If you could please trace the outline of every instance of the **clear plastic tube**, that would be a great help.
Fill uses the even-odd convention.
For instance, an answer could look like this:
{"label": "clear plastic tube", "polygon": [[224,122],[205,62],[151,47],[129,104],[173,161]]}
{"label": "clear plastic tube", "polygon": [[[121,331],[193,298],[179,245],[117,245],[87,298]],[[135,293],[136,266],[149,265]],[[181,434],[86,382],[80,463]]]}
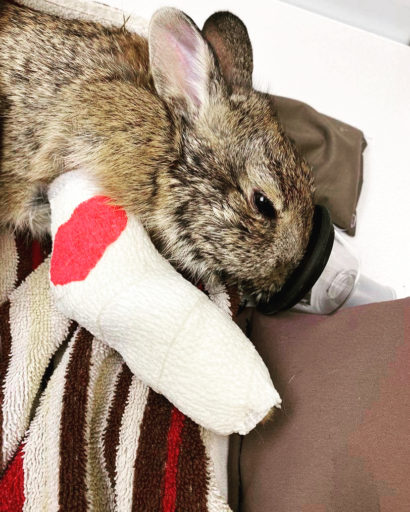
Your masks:
{"label": "clear plastic tube", "polygon": [[321,275],[311,290],[293,309],[300,311],[318,314],[328,314],[334,312],[344,304],[351,295],[360,275],[360,260],[354,250],[337,228],[335,228],[335,238],[333,248],[327,264]]}

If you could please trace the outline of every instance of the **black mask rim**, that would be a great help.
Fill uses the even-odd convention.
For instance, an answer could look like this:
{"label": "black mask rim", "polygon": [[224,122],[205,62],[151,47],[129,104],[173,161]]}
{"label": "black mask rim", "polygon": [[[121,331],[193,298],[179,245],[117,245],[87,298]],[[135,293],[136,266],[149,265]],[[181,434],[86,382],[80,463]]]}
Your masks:
{"label": "black mask rim", "polygon": [[257,304],[257,310],[266,315],[272,315],[284,310],[289,309],[299,302],[308,293],[319,278],[323,271],[327,263],[330,256],[334,241],[334,229],[328,209],[322,205],[315,205],[312,230],[305,254],[297,268],[291,274],[281,289],[276,293],[266,302],[261,302]]}

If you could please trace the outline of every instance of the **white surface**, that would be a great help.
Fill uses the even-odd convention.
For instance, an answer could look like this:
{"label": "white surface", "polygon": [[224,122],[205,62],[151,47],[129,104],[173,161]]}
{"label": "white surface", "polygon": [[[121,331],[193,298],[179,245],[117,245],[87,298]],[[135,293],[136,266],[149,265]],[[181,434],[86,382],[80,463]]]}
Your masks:
{"label": "white surface", "polygon": [[303,0],[282,0],[282,1],[302,7],[309,10],[332,18],[367,30],[401,42],[405,44],[410,44],[410,0]]}
{"label": "white surface", "polygon": [[[364,183],[358,210],[357,236],[351,242],[358,249],[362,262],[362,272],[379,283],[393,286],[399,298],[410,294],[410,246],[409,242],[410,222],[410,48],[393,41],[278,1],[245,2],[212,0],[200,4],[181,0],[172,4],[188,13],[200,27],[213,11],[227,9],[239,15],[247,25],[254,48],[255,70],[254,86],[271,92],[303,100],[322,112],[356,126],[364,131],[368,144],[365,154]],[[130,0],[109,0],[109,4],[148,18],[154,10],[165,3],[158,1],[138,5]]]}

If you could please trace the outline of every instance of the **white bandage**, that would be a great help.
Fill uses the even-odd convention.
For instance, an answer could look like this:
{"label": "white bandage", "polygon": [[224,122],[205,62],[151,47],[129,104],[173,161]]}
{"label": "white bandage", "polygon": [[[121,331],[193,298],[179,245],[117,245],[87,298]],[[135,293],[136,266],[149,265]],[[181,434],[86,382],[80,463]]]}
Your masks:
{"label": "white bandage", "polygon": [[186,415],[202,426],[220,434],[227,435],[234,432],[245,434],[259,422],[273,406],[279,406],[280,398],[273,385],[266,367],[253,346],[234,322],[200,291],[177,272],[158,252],[138,219],[111,205],[99,195],[98,186],[84,173],[76,171],[61,175],[50,187],[49,198],[51,204],[53,248],[50,271],[50,281],[58,308],[67,316],[75,320],[95,336],[119,352],[131,371],[157,392],[162,394]]}

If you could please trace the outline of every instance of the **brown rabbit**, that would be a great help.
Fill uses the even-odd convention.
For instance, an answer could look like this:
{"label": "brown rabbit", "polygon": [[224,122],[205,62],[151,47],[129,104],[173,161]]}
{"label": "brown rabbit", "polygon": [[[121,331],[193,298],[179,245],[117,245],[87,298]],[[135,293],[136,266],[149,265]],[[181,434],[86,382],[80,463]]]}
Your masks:
{"label": "brown rabbit", "polygon": [[68,170],[85,169],[97,177],[105,193],[117,203],[139,216],[162,253],[193,278],[209,282],[222,281],[258,298],[266,298],[282,286],[286,278],[302,258],[310,234],[313,214],[311,173],[283,132],[274,112],[269,96],[252,89],[252,50],[245,25],[230,12],[217,13],[208,19],[202,33],[188,16],[174,8],[163,8],[155,13],[150,23],[148,40],[122,29],[107,28],[95,23],[62,19],[3,2],[0,17],[0,98],[2,109],[2,123],[0,171],[0,226],[31,230],[36,235],[46,232],[48,227],[47,185],[59,174]]}

